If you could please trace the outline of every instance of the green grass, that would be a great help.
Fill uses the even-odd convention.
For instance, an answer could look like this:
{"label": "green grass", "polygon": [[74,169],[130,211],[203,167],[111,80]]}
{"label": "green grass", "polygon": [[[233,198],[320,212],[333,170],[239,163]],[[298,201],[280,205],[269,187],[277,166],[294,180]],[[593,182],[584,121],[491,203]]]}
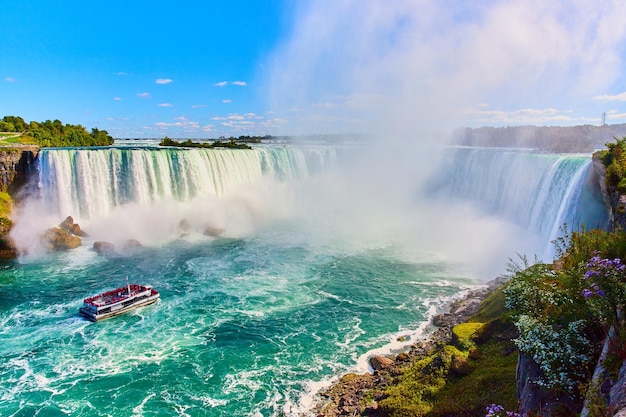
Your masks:
{"label": "green grass", "polygon": [[453,327],[452,331],[453,335],[453,343],[460,349],[464,351],[468,351],[474,346],[474,342],[472,340],[472,336],[483,327],[483,323],[475,322],[468,322],[459,324]]}
{"label": "green grass", "polygon": [[469,361],[470,374],[460,377],[452,377],[448,379],[447,383],[438,394],[431,410],[427,415],[431,417],[442,417],[446,415],[452,415],[461,417],[468,416],[478,416],[485,415],[485,407],[490,404],[495,403],[503,405],[506,410],[517,410],[516,372],[518,352],[505,356],[506,343],[494,339],[480,346],[482,353],[480,358]]}
{"label": "green grass", "polygon": [[478,313],[471,317],[467,322],[475,322],[486,323],[508,313],[505,307],[505,297],[503,291],[504,286],[501,286],[495,290],[482,302]]}
{"label": "green grass", "polygon": [[[378,403],[382,415],[393,417],[411,417],[478,416],[485,415],[485,406],[494,403],[502,404],[507,410],[517,410],[516,381],[516,371],[518,355],[509,336],[515,333],[515,329],[504,306],[504,296],[500,288],[483,301],[479,312],[466,323],[459,324],[453,328],[453,340],[461,349],[451,345],[439,346],[431,355],[408,366],[396,380],[396,384],[386,389],[384,393],[385,398]],[[463,376],[449,371],[453,356],[472,357],[468,362],[470,372]],[[480,353],[475,355],[467,355],[472,347]]]}
{"label": "green grass", "polygon": [[0,138],[1,140],[0,145],[5,144],[14,144],[33,145],[37,145],[38,143],[36,139],[32,137],[28,136],[19,136],[15,137],[11,137],[6,139]]}

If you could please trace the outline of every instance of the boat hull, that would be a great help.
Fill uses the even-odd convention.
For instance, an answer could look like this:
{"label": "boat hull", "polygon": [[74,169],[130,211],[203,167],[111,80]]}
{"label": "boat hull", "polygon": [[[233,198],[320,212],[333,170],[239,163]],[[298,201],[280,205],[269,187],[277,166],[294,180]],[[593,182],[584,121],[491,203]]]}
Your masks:
{"label": "boat hull", "polygon": [[94,322],[102,320],[126,313],[137,308],[143,307],[154,303],[160,298],[160,294],[156,293],[144,299],[127,306],[120,306],[119,308],[105,312],[94,312],[93,310],[86,307],[81,307],[79,310],[80,314],[89,320]]}

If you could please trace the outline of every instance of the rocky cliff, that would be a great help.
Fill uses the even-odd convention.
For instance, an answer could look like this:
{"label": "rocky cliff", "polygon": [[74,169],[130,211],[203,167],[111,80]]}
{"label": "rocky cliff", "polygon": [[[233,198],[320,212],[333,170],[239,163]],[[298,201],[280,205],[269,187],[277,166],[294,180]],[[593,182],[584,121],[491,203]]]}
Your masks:
{"label": "rocky cliff", "polygon": [[0,259],[13,259],[17,257],[17,250],[9,234],[13,224],[10,218],[10,212],[13,205],[12,200],[19,199],[25,186],[28,182],[35,170],[35,160],[40,149],[35,146],[20,146],[18,147],[0,147],[0,194],[0,235]]}
{"label": "rocky cliff", "polygon": [[594,154],[592,159],[593,163],[593,174],[599,185],[609,217],[609,227],[612,229],[619,226],[622,230],[626,230],[626,195],[620,193],[616,190],[612,191],[607,187],[606,178],[606,169],[598,153]]}
{"label": "rocky cliff", "polygon": [[12,147],[0,148],[0,191],[10,193],[14,198],[19,194],[19,190],[28,181],[29,177],[34,170],[34,162],[39,151],[38,146],[22,146],[18,147]]}

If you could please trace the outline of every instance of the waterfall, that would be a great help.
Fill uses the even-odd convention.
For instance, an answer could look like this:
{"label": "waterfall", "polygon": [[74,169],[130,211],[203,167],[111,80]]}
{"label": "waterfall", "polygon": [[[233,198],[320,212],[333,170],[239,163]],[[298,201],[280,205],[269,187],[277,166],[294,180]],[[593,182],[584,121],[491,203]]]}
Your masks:
{"label": "waterfall", "polygon": [[[441,198],[470,202],[486,214],[506,219],[540,238],[544,242],[550,242],[559,236],[561,227],[565,225],[570,230],[579,230],[583,225],[587,228],[606,227],[607,219],[601,195],[597,194],[597,187],[590,183],[592,171],[591,156],[535,153],[525,150],[508,150],[489,148],[456,148],[451,150],[430,191]],[[551,250],[546,248],[543,255],[549,259]]]}
{"label": "waterfall", "polygon": [[[592,171],[590,156],[533,153],[528,151],[481,148],[449,148],[443,151],[443,160],[433,171],[434,177],[415,175],[401,164],[382,156],[359,163],[359,148],[343,149],[331,146],[268,146],[248,150],[214,149],[168,149],[153,147],[116,147],[100,149],[43,149],[38,157],[39,195],[31,197],[22,207],[12,235],[20,247],[32,246],[42,231],[59,223],[65,216],[72,215],[91,235],[91,239],[119,242],[132,238],[145,242],[163,242],[180,237],[183,222],[194,236],[206,230],[225,230],[225,236],[236,237],[247,236],[276,222],[295,221],[320,243],[333,239],[373,246],[402,241],[405,246],[442,253],[450,260],[483,257],[486,249],[498,261],[518,251],[537,254],[546,261],[552,257],[552,240],[559,236],[561,226],[566,224],[569,229],[604,227],[608,219],[596,185],[590,181]],[[405,196],[414,192],[419,200],[409,201]],[[390,167],[402,167],[388,176]],[[426,184],[426,194],[418,192]]]}
{"label": "waterfall", "polygon": [[305,178],[324,165],[333,163],[335,155],[332,149],[322,148],[255,147],[251,150],[227,149],[178,149],[144,148],[70,149],[42,150],[39,156],[39,188],[42,200],[61,215],[72,214],[84,219],[107,216],[117,207],[131,203],[147,206],[161,199],[171,199],[181,202],[186,202],[198,197],[221,196],[239,186],[250,185],[266,176],[280,180]]}

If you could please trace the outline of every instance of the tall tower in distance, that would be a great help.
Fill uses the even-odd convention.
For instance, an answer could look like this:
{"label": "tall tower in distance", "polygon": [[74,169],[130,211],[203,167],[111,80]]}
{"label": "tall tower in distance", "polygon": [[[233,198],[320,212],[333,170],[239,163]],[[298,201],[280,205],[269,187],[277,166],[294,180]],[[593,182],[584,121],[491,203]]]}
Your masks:
{"label": "tall tower in distance", "polygon": [[603,112],[601,118],[601,126],[605,126],[606,124],[606,112]]}

